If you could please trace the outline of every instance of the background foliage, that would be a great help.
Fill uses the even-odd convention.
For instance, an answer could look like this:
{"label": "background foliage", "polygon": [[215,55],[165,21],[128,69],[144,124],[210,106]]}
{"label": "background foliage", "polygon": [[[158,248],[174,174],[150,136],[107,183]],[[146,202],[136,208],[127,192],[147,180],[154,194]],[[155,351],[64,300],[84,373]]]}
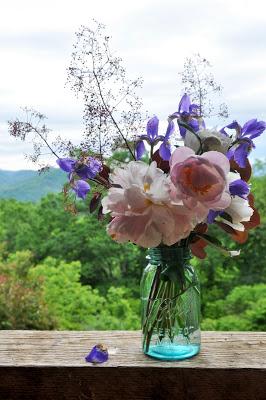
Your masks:
{"label": "background foliage", "polygon": [[[139,329],[140,324],[139,309],[139,281],[145,262],[145,251],[133,245],[119,245],[106,236],[104,223],[99,223],[94,216],[88,214],[86,204],[79,203],[80,212],[78,216],[65,212],[61,194],[50,194],[35,203],[18,201],[14,199],[0,199],[0,329],[66,329],[75,330],[98,329]],[[264,239],[266,235],[266,187],[265,164],[257,162],[256,167],[257,176],[253,178],[252,187],[262,219],[261,226],[250,233],[248,242],[244,245],[240,256],[232,259],[225,258],[213,249],[208,249],[208,258],[203,261],[194,259],[193,262],[199,273],[202,286],[202,329],[217,330],[266,330],[266,245]],[[217,230],[216,234],[229,246],[237,246]]]}

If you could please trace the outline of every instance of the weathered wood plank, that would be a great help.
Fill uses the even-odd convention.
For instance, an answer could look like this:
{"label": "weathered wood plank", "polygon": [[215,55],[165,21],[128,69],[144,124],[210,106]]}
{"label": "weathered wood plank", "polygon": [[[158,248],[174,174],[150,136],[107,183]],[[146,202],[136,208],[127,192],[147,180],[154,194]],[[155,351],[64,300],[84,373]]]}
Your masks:
{"label": "weathered wood plank", "polygon": [[[144,356],[140,349],[140,332],[102,332],[14,331],[0,331],[0,400],[53,399],[124,400],[128,399],[147,400],[197,400],[224,400],[247,399],[266,400],[266,333],[246,332],[204,332],[202,336],[202,349],[199,355],[189,360],[176,362],[160,362]],[[111,353],[108,363],[94,366],[85,362],[84,357],[92,346],[99,342],[106,344]]]}
{"label": "weathered wood plank", "polygon": [[191,368],[258,368],[266,368],[266,333],[248,332],[202,332],[202,348],[200,354],[192,359],[180,362],[160,362],[142,355],[140,333],[136,331],[103,331],[99,332],[93,331],[82,332],[64,331],[0,331],[0,366],[55,366],[64,367],[77,366],[92,367],[84,361],[84,357],[93,345],[99,342],[106,344],[111,354],[108,362],[98,367],[140,367]]}

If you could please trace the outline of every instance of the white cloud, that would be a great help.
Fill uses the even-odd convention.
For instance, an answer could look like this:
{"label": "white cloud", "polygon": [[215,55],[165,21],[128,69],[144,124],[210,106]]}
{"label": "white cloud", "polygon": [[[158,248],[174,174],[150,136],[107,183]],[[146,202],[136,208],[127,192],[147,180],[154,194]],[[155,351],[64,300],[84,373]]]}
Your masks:
{"label": "white cloud", "polygon": [[[242,0],[208,0],[166,1],[137,0],[133,2],[100,0],[96,2],[91,0],[61,1],[10,0],[1,4],[0,48],[1,52],[0,79],[0,146],[1,150],[0,167],[9,169],[32,168],[31,164],[25,164],[21,153],[28,150],[27,146],[8,137],[5,121],[18,115],[20,106],[30,106],[48,115],[48,123],[53,129],[78,140],[82,130],[82,105],[65,86],[66,76],[66,68],[69,62],[75,32],[81,24],[87,24],[92,17],[107,24],[112,40],[114,50],[123,57],[129,73],[133,76],[143,75],[144,81],[143,96],[145,109],[164,118],[176,109],[180,92],[178,73],[182,68],[184,58],[196,52],[200,53],[212,62],[215,77],[224,87],[224,99],[229,105],[231,119],[237,119],[241,122],[253,117],[266,119],[265,100],[266,95],[265,8],[264,1],[260,0],[246,1],[244,6]],[[258,139],[253,158],[264,154],[266,147],[266,141],[263,137]]]}

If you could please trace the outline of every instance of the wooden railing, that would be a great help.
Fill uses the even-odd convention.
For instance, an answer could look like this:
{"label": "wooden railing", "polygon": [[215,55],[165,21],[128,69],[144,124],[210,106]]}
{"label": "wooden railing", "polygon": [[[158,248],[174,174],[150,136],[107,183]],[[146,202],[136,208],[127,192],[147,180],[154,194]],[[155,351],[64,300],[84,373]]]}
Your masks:
{"label": "wooden railing", "polygon": [[[187,400],[266,400],[266,333],[238,332],[203,332],[202,337],[202,349],[200,354],[191,359],[177,362],[160,362],[142,355],[140,345],[140,332],[117,331],[101,332],[90,331],[86,332],[32,331],[0,331],[0,400],[23,400],[38,399],[61,400],[65,399],[86,400]],[[84,357],[94,345],[100,342],[107,346],[110,354],[108,362],[100,365],[93,365],[85,362]]]}

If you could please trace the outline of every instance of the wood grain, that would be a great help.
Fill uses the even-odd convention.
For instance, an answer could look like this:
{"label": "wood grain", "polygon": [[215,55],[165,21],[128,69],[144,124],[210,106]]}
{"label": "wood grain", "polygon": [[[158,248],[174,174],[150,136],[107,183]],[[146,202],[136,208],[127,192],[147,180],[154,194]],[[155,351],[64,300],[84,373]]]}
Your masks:
{"label": "wood grain", "polygon": [[[160,362],[143,355],[140,346],[140,332],[106,331],[99,332],[91,331],[84,332],[48,331],[0,331],[0,400],[53,399],[124,400],[129,399],[146,400],[166,400],[170,399],[187,400],[225,400],[246,399],[266,400],[266,333],[250,332],[203,332],[202,337],[202,349],[199,355],[189,360],[174,362]],[[108,347],[110,354],[108,362],[96,366],[85,362],[84,358],[92,346],[100,342]]]}

